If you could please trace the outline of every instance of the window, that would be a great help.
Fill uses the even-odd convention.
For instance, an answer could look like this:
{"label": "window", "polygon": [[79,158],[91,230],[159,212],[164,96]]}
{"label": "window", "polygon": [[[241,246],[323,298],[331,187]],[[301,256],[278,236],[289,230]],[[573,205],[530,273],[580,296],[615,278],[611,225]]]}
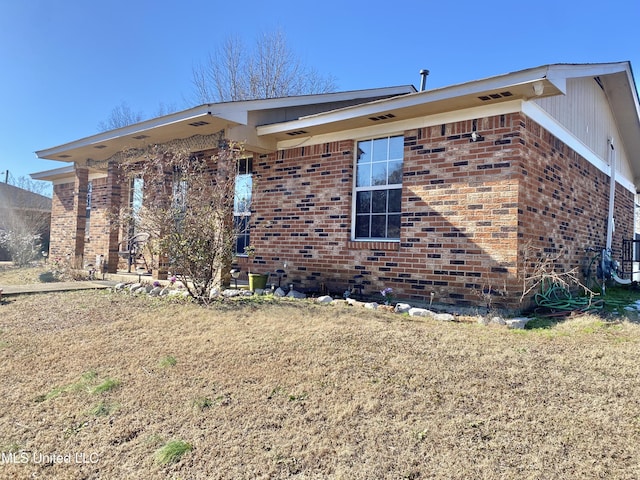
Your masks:
{"label": "window", "polygon": [[402,179],[404,144],[404,136],[391,136],[358,142],[356,164],[355,187],[355,199],[354,203],[355,219],[352,236],[356,239],[378,239],[399,240],[400,234]]}
{"label": "window", "polygon": [[182,219],[187,207],[187,192],[188,186],[186,180],[183,179],[183,175],[180,171],[174,170],[172,182],[172,207],[176,213],[178,220]]}
{"label": "window", "polygon": [[138,225],[140,221],[139,217],[143,202],[144,181],[141,177],[137,177],[131,180],[129,204],[131,212],[131,222],[129,234],[131,237],[138,233]]}
{"label": "window", "polygon": [[238,159],[238,168],[235,181],[234,204],[234,226],[236,233],[235,255],[244,255],[245,248],[250,245],[250,221],[251,211],[252,189],[253,185],[252,178],[252,158]]}
{"label": "window", "polygon": [[87,241],[90,237],[90,222],[92,203],[92,181],[89,181],[87,185],[87,194],[86,213],[85,234],[85,238]]}

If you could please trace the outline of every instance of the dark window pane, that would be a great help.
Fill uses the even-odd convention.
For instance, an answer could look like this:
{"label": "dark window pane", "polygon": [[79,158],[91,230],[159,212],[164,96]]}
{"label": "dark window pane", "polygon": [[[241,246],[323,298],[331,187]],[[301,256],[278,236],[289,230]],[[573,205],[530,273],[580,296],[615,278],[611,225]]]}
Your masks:
{"label": "dark window pane", "polygon": [[371,212],[371,191],[360,191],[362,192],[357,192],[356,197],[356,214],[369,213]]}
{"label": "dark window pane", "polygon": [[367,215],[356,215],[356,228],[355,234],[356,238],[369,238],[370,217]]}
{"label": "dark window pane", "polygon": [[386,238],[386,215],[371,215],[371,238]]}
{"label": "dark window pane", "polygon": [[372,192],[372,213],[387,213],[387,190],[377,190]]}
{"label": "dark window pane", "polygon": [[404,136],[398,136],[389,138],[389,160],[401,159],[403,158],[404,150]]}
{"label": "dark window pane", "polygon": [[248,223],[249,217],[247,216],[235,216],[234,219],[235,229],[237,234],[243,234],[248,231]]}
{"label": "dark window pane", "polygon": [[388,167],[388,184],[402,184],[402,161],[396,161],[394,162],[389,162]]}
{"label": "dark window pane", "polygon": [[401,203],[402,189],[392,189],[388,191],[388,212],[401,212]]}
{"label": "dark window pane", "polygon": [[387,238],[400,239],[400,221],[401,215],[388,215],[388,219]]}

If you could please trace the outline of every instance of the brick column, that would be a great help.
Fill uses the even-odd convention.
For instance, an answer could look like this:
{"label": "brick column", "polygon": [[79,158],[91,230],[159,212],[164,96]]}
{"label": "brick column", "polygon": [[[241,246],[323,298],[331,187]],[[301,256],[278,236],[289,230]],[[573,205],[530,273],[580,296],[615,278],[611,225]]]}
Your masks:
{"label": "brick column", "polygon": [[[108,163],[107,174],[107,186],[106,190],[107,200],[107,205],[110,210],[108,213],[114,214],[120,211],[122,199],[121,185],[122,181],[120,168],[116,162],[112,161]],[[119,229],[114,225],[109,225],[108,238],[107,272],[116,274],[119,261],[119,257],[118,253],[119,249]]]}
{"label": "brick column", "polygon": [[75,170],[73,210],[74,223],[72,230],[73,234],[72,243],[72,257],[73,265],[77,268],[83,268],[83,262],[85,239],[86,215],[88,184],[88,168],[76,165]]}

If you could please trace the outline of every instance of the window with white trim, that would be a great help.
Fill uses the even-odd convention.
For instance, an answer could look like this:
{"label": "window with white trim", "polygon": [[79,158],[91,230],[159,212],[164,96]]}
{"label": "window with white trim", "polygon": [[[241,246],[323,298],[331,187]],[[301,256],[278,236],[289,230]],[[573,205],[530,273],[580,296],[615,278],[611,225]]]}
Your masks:
{"label": "window with white trim", "polygon": [[244,158],[238,160],[238,167],[235,181],[234,204],[234,226],[236,233],[235,255],[244,255],[246,247],[250,245],[250,224],[252,193],[253,186],[252,171],[252,158]]}
{"label": "window with white trim", "polygon": [[400,235],[402,183],[403,158],[404,150],[404,137],[400,135],[379,138],[358,142],[356,164],[353,238],[359,240],[400,240]]}
{"label": "window with white trim", "polygon": [[140,221],[140,211],[143,205],[144,187],[144,181],[142,177],[136,177],[131,180],[129,196],[129,205],[131,213],[131,222],[129,234],[131,237],[138,233]]}
{"label": "window with white trim", "polygon": [[87,197],[86,212],[85,235],[85,239],[88,240],[90,239],[90,228],[91,220],[92,198],[92,193],[93,185],[92,181],[88,181],[87,188]]}

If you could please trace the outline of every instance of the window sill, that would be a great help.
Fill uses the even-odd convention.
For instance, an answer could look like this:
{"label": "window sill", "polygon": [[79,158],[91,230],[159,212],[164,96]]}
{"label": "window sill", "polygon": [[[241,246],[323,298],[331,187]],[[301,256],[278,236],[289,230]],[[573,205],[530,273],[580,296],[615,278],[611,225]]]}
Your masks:
{"label": "window sill", "polygon": [[371,250],[394,251],[399,251],[400,241],[368,241],[347,241],[347,248],[351,250]]}

